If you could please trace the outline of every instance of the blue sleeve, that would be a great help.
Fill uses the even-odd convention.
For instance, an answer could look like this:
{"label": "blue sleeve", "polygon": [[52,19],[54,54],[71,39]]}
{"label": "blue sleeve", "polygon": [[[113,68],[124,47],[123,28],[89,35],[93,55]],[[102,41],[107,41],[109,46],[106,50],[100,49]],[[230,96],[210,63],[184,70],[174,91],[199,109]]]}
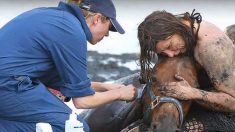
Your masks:
{"label": "blue sleeve", "polygon": [[[60,84],[60,89],[61,93],[68,97],[80,97],[94,94],[95,93],[91,86],[91,82],[87,75],[87,59],[86,61],[87,53],[87,40],[83,30],[78,20],[70,17],[59,21],[52,21],[48,28],[47,35],[51,42],[47,47],[53,61],[59,74],[61,80]],[[50,21],[47,22],[50,23]]]}

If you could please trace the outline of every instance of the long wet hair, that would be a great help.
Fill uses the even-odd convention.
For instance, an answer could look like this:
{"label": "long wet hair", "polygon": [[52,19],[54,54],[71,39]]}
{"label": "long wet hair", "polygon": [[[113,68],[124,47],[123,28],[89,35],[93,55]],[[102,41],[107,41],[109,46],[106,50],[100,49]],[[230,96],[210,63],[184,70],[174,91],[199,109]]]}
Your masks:
{"label": "long wet hair", "polygon": [[[201,17],[202,16],[198,13],[194,13],[194,9],[191,15],[187,12],[183,14],[175,15],[172,14],[165,11],[156,11],[151,14],[145,18],[145,19],[138,27],[138,37],[141,51],[140,54],[141,77],[141,81],[150,84],[152,79],[151,78],[152,67],[151,64],[151,60],[155,58],[156,52],[156,45],[159,41],[164,40],[171,36],[175,34],[179,34],[183,39],[185,41],[186,47],[186,51],[184,55],[192,57],[194,53],[193,51],[196,44],[196,42],[198,34],[199,26],[195,35],[193,31],[194,27],[194,21],[198,22],[200,27]],[[191,27],[188,26],[182,23],[182,20],[187,20],[191,23]]]}

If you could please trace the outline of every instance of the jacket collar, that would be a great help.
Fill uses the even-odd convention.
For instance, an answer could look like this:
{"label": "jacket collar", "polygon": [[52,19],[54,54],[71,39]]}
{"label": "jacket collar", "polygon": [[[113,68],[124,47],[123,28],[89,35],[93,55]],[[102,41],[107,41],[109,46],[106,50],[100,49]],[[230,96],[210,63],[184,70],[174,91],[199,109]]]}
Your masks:
{"label": "jacket collar", "polygon": [[87,25],[86,21],[82,12],[79,6],[78,6],[74,4],[69,4],[62,2],[60,2],[58,6],[59,9],[66,11],[72,14],[79,20],[84,31],[86,35],[87,40],[89,41],[92,37],[92,35]]}

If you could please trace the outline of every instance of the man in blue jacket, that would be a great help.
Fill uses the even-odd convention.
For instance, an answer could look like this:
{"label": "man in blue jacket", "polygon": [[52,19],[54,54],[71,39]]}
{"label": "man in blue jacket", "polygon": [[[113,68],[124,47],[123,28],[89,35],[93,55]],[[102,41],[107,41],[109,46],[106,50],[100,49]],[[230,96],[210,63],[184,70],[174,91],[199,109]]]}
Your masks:
{"label": "man in blue jacket", "polygon": [[[0,112],[0,132],[28,132],[35,131],[36,124],[41,122],[50,124],[54,132],[63,132],[65,127],[65,122],[68,118],[72,110],[55,96],[48,91],[47,87],[55,88],[67,97],[72,98],[74,104],[76,108],[93,108],[117,100],[133,100],[136,94],[136,90],[134,86],[130,85],[126,86],[118,84],[107,84],[96,82],[91,82],[87,75],[87,41],[94,45],[105,37],[109,35],[109,30],[123,34],[124,31],[116,19],[116,10],[111,0],[84,0],[80,3],[73,0],[76,3],[66,3],[60,2],[58,7],[42,8],[33,9],[18,16],[3,26],[0,32],[0,99],[1,103]],[[89,127],[79,116],[78,119],[83,123],[85,131],[89,131]]]}

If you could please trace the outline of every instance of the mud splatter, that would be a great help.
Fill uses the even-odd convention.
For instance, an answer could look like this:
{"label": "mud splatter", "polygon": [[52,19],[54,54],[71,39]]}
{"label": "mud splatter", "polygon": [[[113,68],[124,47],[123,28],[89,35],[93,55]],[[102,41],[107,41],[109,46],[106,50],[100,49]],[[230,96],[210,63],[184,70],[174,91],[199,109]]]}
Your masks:
{"label": "mud splatter", "polygon": [[212,76],[211,79],[212,85],[213,83],[215,87],[219,86],[219,83],[218,78],[217,80],[215,76]]}
{"label": "mud splatter", "polygon": [[223,82],[228,79],[229,75],[228,70],[227,72],[226,68],[222,74],[221,78],[220,78],[222,82]]}

